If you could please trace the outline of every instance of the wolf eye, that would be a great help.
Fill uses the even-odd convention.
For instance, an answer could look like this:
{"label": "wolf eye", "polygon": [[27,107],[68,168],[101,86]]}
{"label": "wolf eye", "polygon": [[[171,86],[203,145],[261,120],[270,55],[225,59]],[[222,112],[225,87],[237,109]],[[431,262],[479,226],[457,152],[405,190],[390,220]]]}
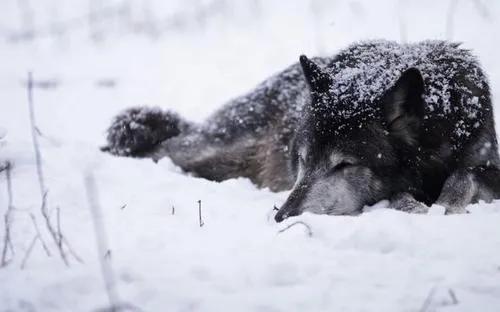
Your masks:
{"label": "wolf eye", "polygon": [[349,166],[351,166],[354,164],[344,161],[338,164],[333,167],[333,170],[340,170],[345,168]]}

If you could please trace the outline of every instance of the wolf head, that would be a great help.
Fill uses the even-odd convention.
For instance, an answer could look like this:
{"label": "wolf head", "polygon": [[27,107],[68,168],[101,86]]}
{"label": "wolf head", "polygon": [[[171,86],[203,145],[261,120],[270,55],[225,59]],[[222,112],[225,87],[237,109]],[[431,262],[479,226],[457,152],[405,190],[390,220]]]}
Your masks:
{"label": "wolf head", "polygon": [[[311,103],[296,133],[292,146],[291,168],[296,178],[296,182],[290,195],[275,217],[276,222],[280,222],[288,217],[298,215],[305,211],[322,214],[343,215],[358,214],[365,205],[370,205],[389,197],[394,193],[418,187],[418,179],[410,169],[415,167],[415,156],[418,149],[424,112],[424,103],[422,97],[424,90],[424,83],[420,72],[414,68],[407,69],[392,86],[386,86],[386,91],[377,99],[369,103],[344,103],[338,90],[331,90],[334,84],[333,77],[305,56],[300,56],[300,62],[304,75],[309,86]],[[354,105],[370,107],[368,111],[345,115],[342,110],[350,108]]]}

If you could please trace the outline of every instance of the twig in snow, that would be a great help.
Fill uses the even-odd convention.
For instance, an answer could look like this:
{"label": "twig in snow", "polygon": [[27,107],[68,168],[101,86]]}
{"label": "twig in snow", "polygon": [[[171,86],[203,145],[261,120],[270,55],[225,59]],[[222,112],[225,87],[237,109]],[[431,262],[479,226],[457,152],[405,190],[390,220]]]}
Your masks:
{"label": "twig in snow", "polygon": [[123,204],[120,208],[120,210],[124,210],[126,208],[127,204]]}
{"label": "twig in snow", "polygon": [[292,227],[298,224],[299,224],[303,225],[306,229],[307,231],[307,235],[310,237],[312,237],[313,233],[311,227],[306,223],[302,221],[297,221],[293,223],[292,223],[286,227],[278,231],[278,233],[282,233],[286,231]]}
{"label": "twig in snow", "polygon": [[63,244],[59,244],[61,235],[63,234],[58,233],[54,228],[52,224],[48,213],[47,204],[47,196],[48,192],[46,192],[43,197],[42,200],[41,211],[43,219],[44,217],[45,224],[51,236],[57,247],[57,249],[61,258],[67,267],[68,265],[69,267],[69,262],[67,258],[67,256],[62,245]]}
{"label": "twig in snow", "polygon": [[2,256],[0,264],[0,268],[7,266],[10,263],[11,259],[7,259],[7,256],[9,249],[11,254],[13,253],[12,242],[11,244],[10,233],[10,227],[9,216],[6,214],[4,217],[5,228],[5,232],[3,245]]}
{"label": "twig in snow", "polygon": [[41,234],[39,230],[38,223],[37,225],[36,219],[34,215],[30,213],[30,216],[32,220],[35,230],[37,234],[37,238],[38,236],[46,253],[48,257],[51,257],[51,255],[50,251],[45,242],[42,238]]}
{"label": "twig in snow", "polygon": [[452,299],[452,303],[450,304],[454,305],[457,305],[459,302],[456,296],[454,290],[450,288],[448,291],[449,294],[451,299]]}
{"label": "twig in snow", "polygon": [[83,259],[76,253],[64,235],[61,234],[61,239],[63,243],[66,247],[72,256],[80,263],[84,263]]}
{"label": "twig in snow", "polygon": [[38,129],[36,123],[33,92],[34,84],[33,76],[31,72],[29,72],[28,77],[27,89],[28,93],[28,100],[29,112],[31,131],[35,155],[37,174],[41,196],[41,213],[44,219],[46,227],[58,249],[61,258],[67,267],[70,265],[61,242],[62,232],[55,230],[51,222],[47,206],[47,199],[48,189],[46,188],[44,175],[43,173],[42,158],[38,139],[40,131]]}
{"label": "twig in snow", "polygon": [[[0,173],[4,171],[4,169],[5,171],[7,167],[9,163],[10,162],[7,162],[5,163],[0,165]],[[0,139],[2,138],[0,134]]]}
{"label": "twig in snow", "polygon": [[175,208],[173,205],[172,208],[171,214],[174,215],[175,215]]}
{"label": "twig in snow", "polygon": [[107,253],[110,250],[100,207],[98,193],[94,177],[89,171],[85,177],[85,185],[89,207],[91,211],[94,227],[97,251],[100,256],[98,258],[100,263],[102,276],[105,286],[110,306],[112,311],[117,311],[115,308],[120,301],[116,286],[116,280],[112,266],[111,261],[104,261]]}
{"label": "twig in snow", "polygon": [[432,287],[427,296],[420,310],[418,311],[423,312],[427,312],[431,304],[436,291],[436,287]]}
{"label": "twig in snow", "polygon": [[43,173],[42,160],[39,144],[38,137],[38,133],[35,116],[33,94],[33,87],[34,83],[33,80],[33,76],[31,72],[29,72],[28,77],[28,81],[27,85],[28,95],[29,115],[30,119],[31,129],[32,138],[35,152],[35,157],[36,163],[37,175],[39,182],[40,192],[43,199],[45,197],[46,193],[45,181]]}
{"label": "twig in snow", "polygon": [[279,211],[279,208],[276,207],[276,205],[274,205],[273,208],[274,211]]}
{"label": "twig in snow", "polygon": [[57,231],[57,239],[58,237],[57,244],[58,242],[58,247],[62,249],[62,233],[61,229],[60,214],[60,209],[58,206],[56,209]]}
{"label": "twig in snow", "polygon": [[0,264],[0,268],[7,266],[11,259],[7,259],[7,253],[9,249],[12,257],[13,253],[14,255],[14,250],[11,238],[10,224],[11,214],[13,210],[13,200],[12,189],[11,170],[11,166],[10,162],[7,162],[4,167],[6,179],[8,202],[7,210],[4,216],[4,222],[5,228],[4,241],[1,260]]}
{"label": "twig in snow", "polygon": [[482,1],[478,0],[473,0],[473,2],[479,14],[480,14],[482,18],[491,22],[492,16],[489,9]]}
{"label": "twig in snow", "polygon": [[97,312],[118,312],[122,311],[133,312],[142,312],[143,310],[138,307],[133,305],[129,303],[121,303],[114,306],[103,308],[101,308],[94,311]]}
{"label": "twig in snow", "polygon": [[201,228],[204,224],[203,219],[202,221],[201,206],[201,200],[198,200],[199,208],[199,224]]}
{"label": "twig in snow", "polygon": [[21,269],[24,269],[26,265],[26,263],[36,243],[39,239],[40,238],[39,235],[36,235],[33,239],[29,247],[23,260],[21,265]]}
{"label": "twig in snow", "polygon": [[67,239],[66,238],[62,233],[61,227],[60,210],[58,206],[56,210],[57,212],[57,226],[58,244],[59,248],[63,249],[65,245],[66,247],[69,252],[73,257],[76,260],[80,263],[85,263],[82,259],[74,250]]}
{"label": "twig in snow", "polygon": [[104,257],[104,259],[108,260],[111,259],[111,250],[108,249],[105,254]]}

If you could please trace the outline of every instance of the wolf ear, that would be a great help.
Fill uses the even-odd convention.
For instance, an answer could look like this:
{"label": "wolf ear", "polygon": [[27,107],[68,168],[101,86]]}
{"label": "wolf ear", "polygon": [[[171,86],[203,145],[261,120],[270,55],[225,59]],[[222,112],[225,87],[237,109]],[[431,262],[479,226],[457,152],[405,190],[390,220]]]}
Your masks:
{"label": "wolf ear", "polygon": [[384,116],[387,123],[389,132],[394,136],[411,145],[415,146],[418,142],[421,124],[424,116],[424,103],[422,98],[424,90],[424,82],[421,74],[419,70],[415,68],[410,68],[404,72],[392,88],[388,90],[383,99],[383,106]]}
{"label": "wolf ear", "polygon": [[324,71],[316,64],[304,55],[300,55],[300,62],[305,78],[311,89],[311,91],[319,93],[323,93],[329,90],[329,89],[332,84],[332,79],[328,73]]}

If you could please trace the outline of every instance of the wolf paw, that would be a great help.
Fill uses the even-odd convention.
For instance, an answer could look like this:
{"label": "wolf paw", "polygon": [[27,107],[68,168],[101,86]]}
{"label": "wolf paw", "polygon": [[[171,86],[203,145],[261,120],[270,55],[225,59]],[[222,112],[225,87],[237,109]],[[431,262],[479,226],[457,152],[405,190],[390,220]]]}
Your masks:
{"label": "wolf paw", "polygon": [[153,150],[158,144],[165,140],[180,134],[183,129],[188,126],[180,118],[177,114],[170,112],[165,112],[158,108],[139,107],[135,107],[126,110],[115,117],[107,131],[107,145],[100,150],[106,151],[114,155],[125,156],[143,157]]}
{"label": "wolf paw", "polygon": [[397,195],[391,200],[390,207],[394,209],[410,213],[420,214],[424,214],[428,212],[429,207],[422,203],[414,199],[411,195],[406,193],[402,193]]}
{"label": "wolf paw", "polygon": [[458,214],[466,214],[471,213],[464,207],[457,207],[445,206],[445,215]]}

